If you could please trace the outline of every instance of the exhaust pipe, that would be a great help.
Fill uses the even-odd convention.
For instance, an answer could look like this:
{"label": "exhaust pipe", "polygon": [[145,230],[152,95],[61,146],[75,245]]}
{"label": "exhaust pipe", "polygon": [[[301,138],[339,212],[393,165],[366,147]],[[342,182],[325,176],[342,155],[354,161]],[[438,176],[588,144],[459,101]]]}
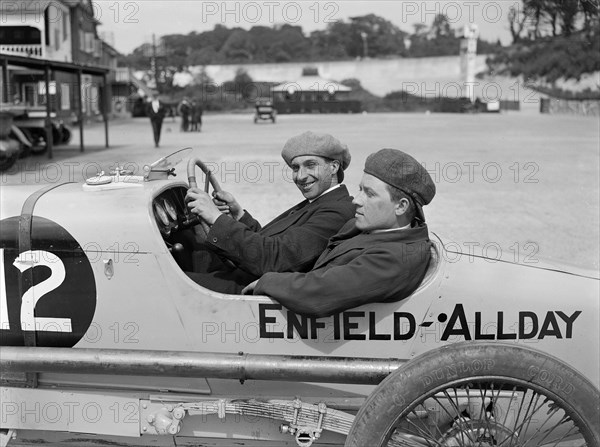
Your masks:
{"label": "exhaust pipe", "polygon": [[77,348],[12,347],[0,347],[1,371],[6,372],[45,372],[75,374],[94,374],[216,378],[244,380],[268,380],[360,384],[377,384],[406,361],[394,358],[380,359],[353,357],[299,356],[248,354],[241,353],[236,354],[181,351],[120,350]]}

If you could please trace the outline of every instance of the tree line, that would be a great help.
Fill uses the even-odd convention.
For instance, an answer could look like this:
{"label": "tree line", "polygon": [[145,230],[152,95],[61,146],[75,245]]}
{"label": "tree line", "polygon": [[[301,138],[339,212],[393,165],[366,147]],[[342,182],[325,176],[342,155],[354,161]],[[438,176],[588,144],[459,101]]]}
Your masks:
{"label": "tree line", "polygon": [[488,61],[489,69],[496,73],[522,77],[530,81],[541,81],[552,86],[560,78],[578,80],[585,74],[600,71],[600,0],[523,0],[521,8],[512,7],[509,14],[509,27],[513,41],[511,46],[502,49],[494,54]]}
{"label": "tree line", "polygon": [[[256,25],[248,30],[239,27],[231,28],[217,24],[213,30],[197,33],[165,35],[161,37],[158,48],[159,63],[166,67],[179,67],[217,64],[305,62],[345,60],[364,58],[417,57],[458,55],[461,30],[452,29],[446,16],[439,14],[431,26],[416,25],[413,33],[407,33],[389,21],[374,14],[367,15],[329,23],[326,29],[305,34],[301,26],[286,24],[269,27]],[[150,69],[151,44],[144,44],[123,58],[123,62],[137,69]],[[493,53],[499,50],[501,44],[479,40],[479,53]]]}
{"label": "tree line", "polygon": [[[431,25],[415,24],[412,33],[407,33],[386,19],[373,14],[328,23],[326,29],[305,34],[302,27],[288,24],[269,26],[254,26],[248,30],[216,25],[213,30],[197,33],[164,35],[159,40],[158,50],[149,44],[142,45],[126,56],[122,56],[122,62],[136,69],[150,70],[150,54],[157,51],[159,72],[167,74],[161,82],[167,87],[172,74],[188,66],[219,64],[306,62],[345,60],[367,58],[424,57],[458,55],[462,30],[452,28],[448,17],[438,13]],[[507,46],[479,39],[477,53],[490,55],[487,61],[489,74],[516,76],[552,87],[558,79],[579,79],[585,74],[600,71],[600,0],[522,0],[522,4],[511,7],[507,25],[512,37],[512,43]]]}

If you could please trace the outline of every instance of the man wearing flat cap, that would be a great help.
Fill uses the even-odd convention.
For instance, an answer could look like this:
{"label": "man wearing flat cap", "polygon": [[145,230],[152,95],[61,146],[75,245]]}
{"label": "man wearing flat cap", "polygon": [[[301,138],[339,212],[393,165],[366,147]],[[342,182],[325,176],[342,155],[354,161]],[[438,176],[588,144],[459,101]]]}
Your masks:
{"label": "man wearing flat cap", "polygon": [[223,191],[216,193],[214,199],[199,189],[189,190],[186,200],[191,211],[199,216],[211,227],[203,248],[211,254],[210,266],[205,271],[187,273],[194,281],[212,290],[225,293],[240,293],[243,287],[267,272],[307,272],[325,248],[330,237],[337,233],[344,224],[354,216],[354,205],[346,187],[341,183],[351,158],[347,147],[331,135],[306,132],[287,140],[282,151],[282,157],[292,170],[293,181],[306,199],[285,212],[263,227],[244,210],[230,193]]}
{"label": "man wearing flat cap", "polygon": [[267,273],[244,289],[244,293],[270,296],[294,312],[314,317],[323,317],[371,302],[388,302],[400,300],[408,296],[418,287],[426,272],[429,263],[431,247],[422,207],[430,202],[435,194],[435,185],[426,170],[410,155],[396,149],[383,149],[367,157],[359,192],[353,201],[356,207],[355,217],[344,226],[337,235],[333,236],[311,271],[304,273]]}

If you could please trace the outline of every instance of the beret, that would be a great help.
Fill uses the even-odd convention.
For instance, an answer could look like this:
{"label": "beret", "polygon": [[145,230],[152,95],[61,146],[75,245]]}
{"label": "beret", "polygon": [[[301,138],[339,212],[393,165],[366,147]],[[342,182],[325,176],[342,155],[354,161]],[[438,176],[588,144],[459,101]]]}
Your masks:
{"label": "beret", "polygon": [[435,195],[436,191],[435,185],[431,177],[425,168],[416,160],[411,156],[399,150],[386,148],[378,151],[368,156],[365,163],[364,172],[371,175],[388,184],[404,192],[412,198],[417,210],[417,217],[425,221],[422,206],[429,204]]}
{"label": "beret", "polygon": [[351,159],[347,146],[331,135],[327,134],[319,134],[308,131],[291,138],[285,143],[281,154],[286,163],[291,166],[292,161],[295,157],[309,155],[314,155],[340,161],[341,170],[345,170],[349,166]]}

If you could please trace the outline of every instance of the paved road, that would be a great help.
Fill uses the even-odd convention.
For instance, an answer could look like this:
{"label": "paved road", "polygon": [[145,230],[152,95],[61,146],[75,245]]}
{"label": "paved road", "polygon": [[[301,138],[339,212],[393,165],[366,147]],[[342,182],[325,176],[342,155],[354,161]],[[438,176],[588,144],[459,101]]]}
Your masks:
{"label": "paved road", "polygon": [[[236,194],[241,202],[259,218],[266,221],[301,198],[278,154],[286,139],[305,130],[332,133],[350,146],[353,160],[345,178],[351,192],[356,190],[366,156],[377,149],[391,147],[406,150],[424,164],[436,181],[438,194],[426,212],[431,229],[468,251],[473,246],[495,257],[498,251],[513,259],[532,262],[542,258],[583,266],[599,271],[599,126],[597,118],[540,115],[533,113],[515,112],[501,115],[405,114],[336,115],[303,115],[279,116],[278,124],[262,123],[253,125],[251,115],[239,114],[206,115],[202,133],[180,133],[178,122],[165,121],[160,149],[154,148],[149,121],[141,118],[111,123],[110,134],[111,149],[103,149],[104,127],[95,125],[85,129],[85,138],[90,147],[82,155],[74,144],[80,140],[75,130],[73,145],[55,148],[55,157],[50,162],[44,155],[29,159],[2,176],[1,186],[25,183],[51,183],[68,180],[80,181],[100,169],[108,170],[118,162],[137,169],[161,156],[187,146],[193,147],[196,154],[214,166],[224,188]],[[9,198],[10,191],[2,187],[2,200]],[[182,163],[178,170],[184,179],[185,167]]]}

